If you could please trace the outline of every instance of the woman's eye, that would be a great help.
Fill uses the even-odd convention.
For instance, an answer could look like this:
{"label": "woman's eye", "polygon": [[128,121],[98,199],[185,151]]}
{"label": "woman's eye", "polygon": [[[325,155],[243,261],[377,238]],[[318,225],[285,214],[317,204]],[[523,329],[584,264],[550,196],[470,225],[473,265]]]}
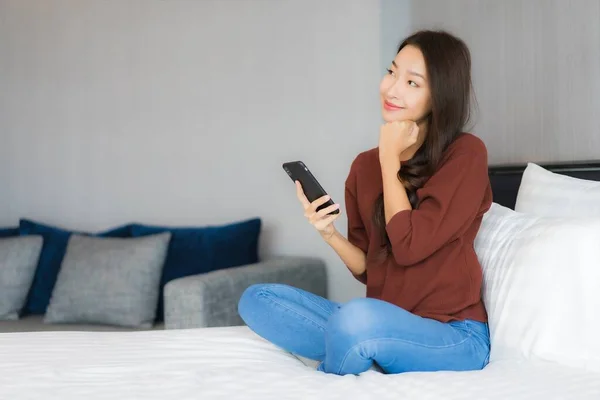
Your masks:
{"label": "woman's eye", "polygon": [[395,73],[390,69],[387,69],[388,74],[394,77],[395,77]]}
{"label": "woman's eye", "polygon": [[417,87],[419,86],[416,84],[417,83],[411,80],[408,81],[408,82],[410,86]]}

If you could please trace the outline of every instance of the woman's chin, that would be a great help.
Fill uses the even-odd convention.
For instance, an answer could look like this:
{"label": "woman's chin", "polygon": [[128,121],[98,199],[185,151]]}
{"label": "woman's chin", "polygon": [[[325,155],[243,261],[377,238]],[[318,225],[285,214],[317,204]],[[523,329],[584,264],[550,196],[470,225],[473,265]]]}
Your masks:
{"label": "woman's chin", "polygon": [[392,111],[388,110],[384,109],[382,109],[382,117],[385,122],[388,123],[395,121],[398,121],[406,119],[406,116],[404,112],[400,111]]}

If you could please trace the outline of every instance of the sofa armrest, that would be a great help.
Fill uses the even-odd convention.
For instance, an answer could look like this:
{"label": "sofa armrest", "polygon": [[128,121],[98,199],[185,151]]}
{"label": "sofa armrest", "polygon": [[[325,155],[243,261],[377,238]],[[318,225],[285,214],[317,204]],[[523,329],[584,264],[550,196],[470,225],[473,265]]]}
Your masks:
{"label": "sofa armrest", "polygon": [[165,329],[172,329],[244,325],[237,311],[238,302],[245,289],[253,284],[260,283],[285,283],[306,290],[323,297],[327,297],[327,276],[325,264],[321,259],[305,257],[281,256],[253,264],[219,270],[203,274],[194,275],[173,280],[167,283],[164,290],[164,309]]}

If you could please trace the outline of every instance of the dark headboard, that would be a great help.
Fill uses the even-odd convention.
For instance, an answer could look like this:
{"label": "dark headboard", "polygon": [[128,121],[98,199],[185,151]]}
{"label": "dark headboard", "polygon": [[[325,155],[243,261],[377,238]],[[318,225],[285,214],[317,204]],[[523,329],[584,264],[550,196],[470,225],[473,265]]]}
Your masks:
{"label": "dark headboard", "polygon": [[[489,165],[489,174],[495,203],[514,209],[517,195],[523,173],[526,167],[526,164],[496,165]],[[579,161],[581,162],[547,163],[542,163],[536,162],[536,164],[550,171],[557,173],[582,179],[600,181],[600,161]]]}

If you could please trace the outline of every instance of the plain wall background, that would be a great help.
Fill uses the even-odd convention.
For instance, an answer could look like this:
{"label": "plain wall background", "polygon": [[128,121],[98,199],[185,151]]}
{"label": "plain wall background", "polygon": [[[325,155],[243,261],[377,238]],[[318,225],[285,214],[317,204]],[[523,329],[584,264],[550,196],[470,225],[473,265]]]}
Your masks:
{"label": "plain wall background", "polygon": [[[364,294],[364,286],[352,278],[346,268],[305,219],[292,182],[280,166],[285,161],[303,159],[336,201],[343,203],[344,183],[352,159],[361,151],[377,145],[379,123],[378,86],[382,73],[382,5],[378,2],[355,0],[250,1],[244,0],[163,1],[151,0],[58,1],[0,0],[0,175],[1,189],[0,226],[16,224],[21,216],[71,229],[98,230],[131,221],[172,225],[223,224],[260,215],[264,221],[260,254],[306,254],[324,258],[330,270],[331,298],[341,301]],[[345,234],[347,224],[342,217],[336,225]]]}
{"label": "plain wall background", "polygon": [[428,28],[446,28],[462,37],[470,47],[473,60],[473,78],[479,105],[479,114],[476,123],[476,132],[485,142],[490,151],[490,163],[595,160],[600,158],[600,60],[600,0],[505,0],[499,1],[467,0],[438,1],[434,0],[411,1],[411,29]]}
{"label": "plain wall background", "polygon": [[[284,161],[302,159],[336,200],[343,205],[343,185],[351,162],[358,152],[377,146],[379,122],[378,83],[403,36],[420,27],[445,27],[464,38],[472,50],[474,81],[480,109],[473,132],[486,140],[491,162],[554,161],[598,158],[600,139],[597,115],[600,105],[600,1],[586,0],[475,1],[255,0],[169,0],[54,0],[0,0],[0,226],[16,224],[21,216],[72,229],[99,230],[130,221],[172,225],[223,224],[259,215],[264,221],[260,254],[306,254],[324,258],[329,267],[331,298],[340,302],[364,294],[364,286],[352,278],[342,263],[305,220],[292,183],[280,167]],[[336,227],[345,234],[347,224],[342,217]]]}

